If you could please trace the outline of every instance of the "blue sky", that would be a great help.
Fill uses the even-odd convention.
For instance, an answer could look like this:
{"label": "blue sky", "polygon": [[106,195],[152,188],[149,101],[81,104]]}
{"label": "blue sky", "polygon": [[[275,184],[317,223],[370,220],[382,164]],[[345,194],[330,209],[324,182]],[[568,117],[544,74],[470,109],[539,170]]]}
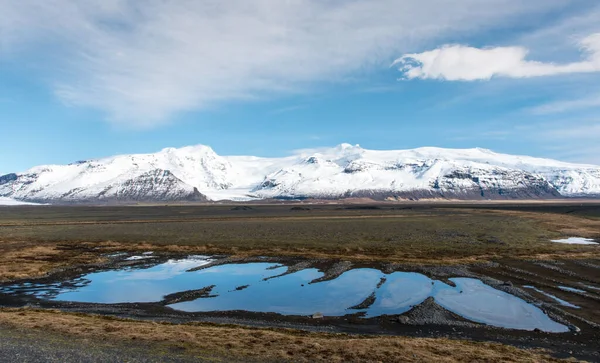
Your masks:
{"label": "blue sky", "polygon": [[154,152],[166,147],[207,144],[223,155],[242,154],[281,156],[302,148],[330,146],[346,142],[373,149],[400,149],[427,146],[461,148],[482,147],[501,152],[532,155],[600,165],[600,5],[597,1],[569,0],[520,1],[514,0],[467,0],[452,2],[440,0],[361,0],[322,2],[314,0],[205,1],[114,0],[81,2],[68,0],[0,2],[0,63],[0,174],[22,171],[34,165],[60,163],[124,153]]}

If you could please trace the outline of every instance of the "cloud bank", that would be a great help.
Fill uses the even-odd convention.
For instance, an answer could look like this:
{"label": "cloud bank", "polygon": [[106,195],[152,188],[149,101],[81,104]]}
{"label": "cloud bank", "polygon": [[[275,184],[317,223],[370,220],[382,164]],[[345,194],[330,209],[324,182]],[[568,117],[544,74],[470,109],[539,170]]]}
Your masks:
{"label": "cloud bank", "polygon": [[[565,0],[545,0],[543,4],[518,0],[401,0],[359,0],[337,1],[305,0],[232,0],[228,1],[206,0],[0,0],[0,59],[43,69],[55,95],[67,104],[90,107],[105,112],[113,122],[144,127],[169,121],[177,112],[206,108],[226,102],[300,91],[316,82],[339,82],[376,67],[385,68],[396,55],[444,37],[456,36],[521,21],[525,17],[565,7]],[[431,72],[415,68],[408,73],[412,77],[428,77]],[[517,48],[508,50],[514,63],[525,56]],[[431,57],[414,54],[428,64]],[[477,77],[487,77],[490,72],[478,71]],[[447,55],[453,48],[437,51]],[[454,49],[462,54],[463,48]]]}
{"label": "cloud bank", "polygon": [[430,79],[454,81],[465,81],[488,80],[494,77],[523,78],[560,75],[565,74],[600,72],[600,32],[583,38],[579,44],[584,56],[582,61],[564,64],[546,63],[526,59],[529,50],[522,47],[511,47],[477,48],[460,45],[446,45],[436,49],[420,53],[406,54],[394,61],[393,65],[399,65],[401,71],[406,79]]}

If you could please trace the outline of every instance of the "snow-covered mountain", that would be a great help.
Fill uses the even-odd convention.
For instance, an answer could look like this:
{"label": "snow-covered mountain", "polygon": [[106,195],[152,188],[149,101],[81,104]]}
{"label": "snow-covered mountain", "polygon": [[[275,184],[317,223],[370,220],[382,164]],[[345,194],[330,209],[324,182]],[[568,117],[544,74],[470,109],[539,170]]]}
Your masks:
{"label": "snow-covered mountain", "polygon": [[240,200],[274,198],[323,198],[370,197],[376,199],[409,199],[436,198],[459,199],[524,199],[568,197],[600,197],[600,166],[573,164],[546,159],[500,154],[484,149],[459,149],[421,148],[410,150],[383,151],[367,150],[355,145],[343,144],[336,147],[301,151],[289,157],[277,158],[264,158],[248,156],[219,156],[209,147],[201,145],[176,149],[168,148],[153,154],[121,155],[102,159],[81,161],[67,165],[49,165],[36,167],[21,173],[8,174],[0,177],[0,197],[29,202],[58,203],[87,203],[110,202]]}

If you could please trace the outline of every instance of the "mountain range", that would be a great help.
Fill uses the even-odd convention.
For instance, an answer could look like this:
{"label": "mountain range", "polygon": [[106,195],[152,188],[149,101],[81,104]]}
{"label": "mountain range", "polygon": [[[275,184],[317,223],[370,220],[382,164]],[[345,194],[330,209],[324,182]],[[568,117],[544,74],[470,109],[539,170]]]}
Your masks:
{"label": "mountain range", "polygon": [[406,150],[366,150],[357,145],[342,144],[335,147],[299,151],[289,157],[267,158],[248,156],[219,156],[210,147],[202,145],[179,148],[166,148],[156,153],[123,155],[100,159],[80,161],[66,165],[47,165],[35,167],[23,172],[0,176],[0,199],[15,201],[58,204],[87,203],[181,202],[201,202],[225,200],[237,201],[263,199],[323,199],[368,198],[379,200],[452,199],[471,200],[504,199],[543,199],[581,197],[600,197],[600,166],[567,163],[553,160],[496,153],[486,149],[448,149],[428,147]]}

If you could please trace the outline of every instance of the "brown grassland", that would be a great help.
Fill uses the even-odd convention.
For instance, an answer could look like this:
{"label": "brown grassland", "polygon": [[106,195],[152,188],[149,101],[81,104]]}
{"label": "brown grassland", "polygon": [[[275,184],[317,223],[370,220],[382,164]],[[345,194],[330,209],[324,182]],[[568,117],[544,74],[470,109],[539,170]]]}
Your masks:
{"label": "brown grassland", "polygon": [[466,263],[507,258],[525,258],[588,257],[597,255],[597,249],[589,246],[556,244],[548,240],[565,236],[600,237],[600,219],[594,214],[582,215],[548,211],[538,211],[499,209],[435,208],[393,209],[387,206],[379,209],[341,209],[330,206],[313,207],[307,211],[291,211],[289,206],[254,206],[248,210],[237,211],[228,206],[205,207],[179,206],[173,207],[62,207],[0,209],[0,279],[15,278],[42,274],[56,267],[98,261],[99,252],[148,250],[190,253],[216,253],[240,256],[259,255],[318,257],[428,264]]}
{"label": "brown grassland", "polygon": [[[382,261],[417,264],[463,264],[504,259],[600,258],[600,249],[595,246],[552,244],[549,239],[570,236],[600,238],[600,206],[596,205],[574,205],[483,206],[479,205],[385,205],[369,206],[307,205],[305,210],[291,205],[255,205],[245,208],[229,206],[38,207],[0,208],[0,281],[39,276],[61,267],[98,263],[103,260],[102,253],[118,251],[164,251],[181,253],[222,254],[237,256],[296,256],[366,261]],[[224,357],[253,357],[267,360],[320,361],[518,361],[542,362],[555,360],[542,351],[520,349],[506,345],[439,338],[372,337],[303,332],[290,330],[195,324],[180,325],[117,319],[105,317],[28,309],[0,309],[0,325],[107,339],[151,341],[161,347],[178,346],[189,354],[200,356],[210,351]]]}
{"label": "brown grassland", "polygon": [[332,362],[388,362],[392,361],[417,362],[559,362],[542,350],[525,350],[501,344],[439,338],[386,337],[315,333],[294,330],[254,328],[191,323],[181,325],[118,319],[89,315],[68,314],[54,311],[40,311],[25,309],[0,309],[0,324],[22,328],[26,328],[103,340],[151,342],[158,345],[154,349],[168,352],[174,349],[184,351],[189,355],[200,357],[220,357],[224,360],[248,358],[259,361]]}

